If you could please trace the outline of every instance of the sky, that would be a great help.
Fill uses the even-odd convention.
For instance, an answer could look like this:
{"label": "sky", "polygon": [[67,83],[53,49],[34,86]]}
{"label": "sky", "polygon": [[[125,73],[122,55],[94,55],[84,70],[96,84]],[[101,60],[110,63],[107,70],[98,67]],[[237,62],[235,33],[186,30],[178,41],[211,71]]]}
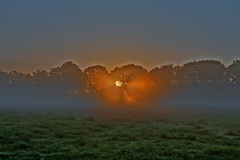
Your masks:
{"label": "sky", "polygon": [[58,65],[68,60],[71,60],[78,64],[83,69],[91,65],[101,64],[111,69],[117,66],[133,63],[144,66],[149,69],[158,66],[171,63],[176,64],[182,64],[193,60],[212,59],[221,60],[227,65],[236,59],[240,59],[240,0],[200,0],[196,1],[186,0],[98,0],[43,0],[39,1],[25,0],[0,0],[0,69],[5,71],[16,70],[25,72],[29,72],[39,69],[49,69]]}

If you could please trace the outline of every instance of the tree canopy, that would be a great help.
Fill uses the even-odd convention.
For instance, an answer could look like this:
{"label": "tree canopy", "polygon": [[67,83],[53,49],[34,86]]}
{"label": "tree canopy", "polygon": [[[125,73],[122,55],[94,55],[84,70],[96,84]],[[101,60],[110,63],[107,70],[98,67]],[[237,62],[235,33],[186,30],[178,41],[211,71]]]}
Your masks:
{"label": "tree canopy", "polygon": [[4,72],[6,71],[0,71],[0,84],[1,88],[14,87],[23,87],[33,88],[39,90],[50,90],[60,92],[66,94],[86,95],[91,94],[101,98],[109,98],[114,94],[119,94],[112,91],[115,86],[115,82],[118,81],[121,83],[121,92],[123,92],[122,97],[126,96],[131,97],[132,94],[146,94],[146,92],[154,91],[156,93],[166,91],[172,88],[188,84],[191,85],[219,85],[227,87],[230,86],[240,86],[240,60],[235,60],[229,66],[225,66],[222,62],[214,60],[203,60],[201,61],[195,61],[186,63],[181,66],[170,64],[164,65],[148,70],[141,66],[133,64],[130,64],[115,68],[109,72],[106,67],[99,65],[91,66],[83,70],[81,70],[77,64],[71,61],[68,61],[57,67],[53,68],[49,71],[41,69],[37,70],[30,74],[28,73],[23,73],[16,71]]}

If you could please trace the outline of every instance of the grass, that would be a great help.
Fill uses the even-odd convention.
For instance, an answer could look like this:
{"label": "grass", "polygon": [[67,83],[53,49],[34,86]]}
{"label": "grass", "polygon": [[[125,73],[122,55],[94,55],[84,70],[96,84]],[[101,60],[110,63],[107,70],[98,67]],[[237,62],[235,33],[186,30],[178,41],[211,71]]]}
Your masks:
{"label": "grass", "polygon": [[230,115],[208,115],[176,116],[169,117],[162,119],[101,119],[91,116],[89,117],[79,116],[75,114],[29,112],[14,112],[2,111],[0,114],[0,160],[17,160],[21,159],[26,160],[76,160],[84,159],[88,160],[95,159],[112,159],[135,160],[161,159],[164,160],[194,159],[211,160],[240,159],[240,124],[238,118],[240,114]]}

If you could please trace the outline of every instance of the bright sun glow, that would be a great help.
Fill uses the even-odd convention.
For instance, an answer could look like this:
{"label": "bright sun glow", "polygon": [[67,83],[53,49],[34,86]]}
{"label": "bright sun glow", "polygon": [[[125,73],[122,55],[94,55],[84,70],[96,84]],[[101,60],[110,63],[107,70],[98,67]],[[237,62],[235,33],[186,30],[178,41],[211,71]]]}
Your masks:
{"label": "bright sun glow", "polygon": [[115,84],[118,88],[119,87],[122,85],[122,82],[120,81],[116,81]]}

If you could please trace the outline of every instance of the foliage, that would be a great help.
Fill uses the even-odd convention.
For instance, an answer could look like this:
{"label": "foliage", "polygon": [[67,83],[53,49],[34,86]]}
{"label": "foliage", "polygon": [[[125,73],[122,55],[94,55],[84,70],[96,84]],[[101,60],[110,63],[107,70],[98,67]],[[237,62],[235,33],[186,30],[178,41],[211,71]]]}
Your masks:
{"label": "foliage", "polygon": [[160,68],[157,67],[149,71],[141,66],[131,64],[116,68],[109,72],[106,67],[98,65],[89,67],[82,71],[77,64],[71,61],[68,61],[64,63],[59,67],[52,68],[49,72],[45,70],[37,70],[31,74],[21,73],[17,71],[5,72],[0,71],[0,85],[1,89],[14,92],[17,91],[24,91],[26,90],[32,93],[50,94],[62,97],[70,94],[75,96],[84,95],[93,95],[103,99],[117,99],[111,95],[119,94],[113,89],[116,81],[121,81],[122,85],[121,87],[122,95],[127,100],[132,101],[132,95],[138,95],[138,100],[145,98],[139,95],[161,95],[183,86],[190,85],[198,87],[204,86],[209,88],[209,90],[214,90],[213,86],[224,89],[232,90],[232,88],[240,88],[240,64],[239,60],[235,60],[232,64],[227,67],[220,61],[212,60],[203,60],[197,62],[195,61],[187,63],[181,66],[175,66],[171,64],[161,66]]}

